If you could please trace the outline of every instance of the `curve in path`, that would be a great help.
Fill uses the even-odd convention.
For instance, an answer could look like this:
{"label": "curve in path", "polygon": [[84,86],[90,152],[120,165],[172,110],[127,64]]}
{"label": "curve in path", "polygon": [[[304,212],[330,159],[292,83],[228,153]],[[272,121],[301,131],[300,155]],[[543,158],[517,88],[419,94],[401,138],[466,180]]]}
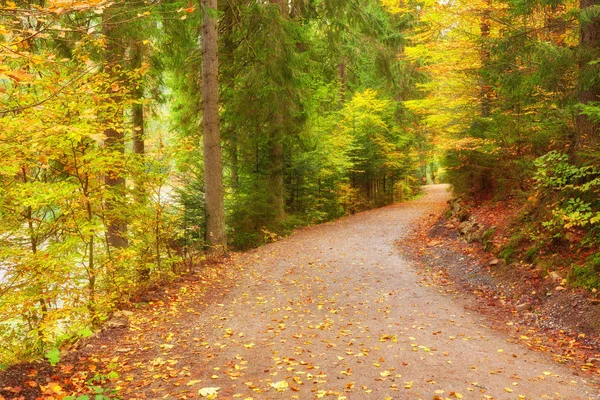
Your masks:
{"label": "curve in path", "polygon": [[175,399],[197,397],[200,388],[218,388],[218,399],[436,399],[599,399],[597,389],[573,375],[572,371],[551,361],[546,355],[533,352],[488,327],[481,316],[466,311],[461,300],[422,284],[414,268],[395,248],[394,241],[407,234],[420,217],[435,210],[439,212],[449,197],[446,185],[426,187],[425,195],[417,200],[355,215],[338,221],[307,229],[281,241],[238,256],[228,272],[235,280],[230,292],[223,293],[217,304],[199,305],[206,300],[201,283],[187,287],[170,308],[156,310],[153,316],[139,318],[118,344],[104,349],[98,358],[119,357],[121,381],[117,382],[126,398],[157,398]]}

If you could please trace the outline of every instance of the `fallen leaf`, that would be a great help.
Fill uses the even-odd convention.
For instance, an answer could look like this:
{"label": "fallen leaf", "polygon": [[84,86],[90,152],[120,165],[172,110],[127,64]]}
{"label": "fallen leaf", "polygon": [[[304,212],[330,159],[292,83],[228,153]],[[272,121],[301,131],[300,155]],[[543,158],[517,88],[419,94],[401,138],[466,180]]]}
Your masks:
{"label": "fallen leaf", "polygon": [[220,389],[220,387],[204,387],[206,388],[201,388],[198,392],[200,395],[209,399],[215,399],[217,396]]}

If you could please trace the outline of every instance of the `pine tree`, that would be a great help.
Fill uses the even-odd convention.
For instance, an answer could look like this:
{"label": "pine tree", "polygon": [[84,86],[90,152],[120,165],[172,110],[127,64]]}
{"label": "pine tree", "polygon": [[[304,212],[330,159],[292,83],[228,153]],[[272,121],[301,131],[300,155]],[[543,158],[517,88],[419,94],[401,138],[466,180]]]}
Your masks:
{"label": "pine tree", "polygon": [[206,241],[214,253],[224,253],[227,248],[227,240],[225,230],[222,154],[219,117],[218,44],[217,17],[217,0],[201,0],[203,20],[202,27],[202,121],[204,148],[204,163],[206,230]]}

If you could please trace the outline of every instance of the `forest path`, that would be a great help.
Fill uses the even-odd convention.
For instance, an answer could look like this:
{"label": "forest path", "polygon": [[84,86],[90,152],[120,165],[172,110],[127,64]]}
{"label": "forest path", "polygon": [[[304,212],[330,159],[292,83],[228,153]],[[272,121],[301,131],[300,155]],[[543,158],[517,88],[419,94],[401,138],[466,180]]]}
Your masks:
{"label": "forest path", "polygon": [[330,223],[306,229],[285,239],[248,253],[234,255],[225,268],[216,268],[212,279],[221,280],[220,289],[210,288],[209,279],[178,286],[164,305],[159,302],[133,315],[130,329],[104,347],[93,344],[88,360],[112,361],[120,377],[115,384],[123,398],[176,399],[203,397],[199,393],[216,392],[218,399],[399,399],[599,399],[598,390],[546,356],[511,342],[509,337],[486,326],[485,317],[464,310],[465,300],[438,288],[425,286],[415,268],[400,254],[393,242],[408,234],[424,214],[441,212],[449,196],[446,185],[426,187],[424,196],[417,200],[359,214]]}

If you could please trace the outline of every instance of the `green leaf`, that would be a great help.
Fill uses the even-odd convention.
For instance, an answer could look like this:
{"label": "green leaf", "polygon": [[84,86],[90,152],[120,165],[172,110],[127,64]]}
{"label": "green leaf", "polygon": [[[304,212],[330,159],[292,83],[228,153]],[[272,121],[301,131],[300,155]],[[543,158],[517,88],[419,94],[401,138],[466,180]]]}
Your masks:
{"label": "green leaf", "polygon": [[45,356],[53,367],[55,365],[60,361],[60,352],[58,348],[55,347],[47,352],[46,352]]}
{"label": "green leaf", "polygon": [[93,331],[88,328],[84,328],[77,331],[77,336],[84,339],[89,337],[93,335]]}

